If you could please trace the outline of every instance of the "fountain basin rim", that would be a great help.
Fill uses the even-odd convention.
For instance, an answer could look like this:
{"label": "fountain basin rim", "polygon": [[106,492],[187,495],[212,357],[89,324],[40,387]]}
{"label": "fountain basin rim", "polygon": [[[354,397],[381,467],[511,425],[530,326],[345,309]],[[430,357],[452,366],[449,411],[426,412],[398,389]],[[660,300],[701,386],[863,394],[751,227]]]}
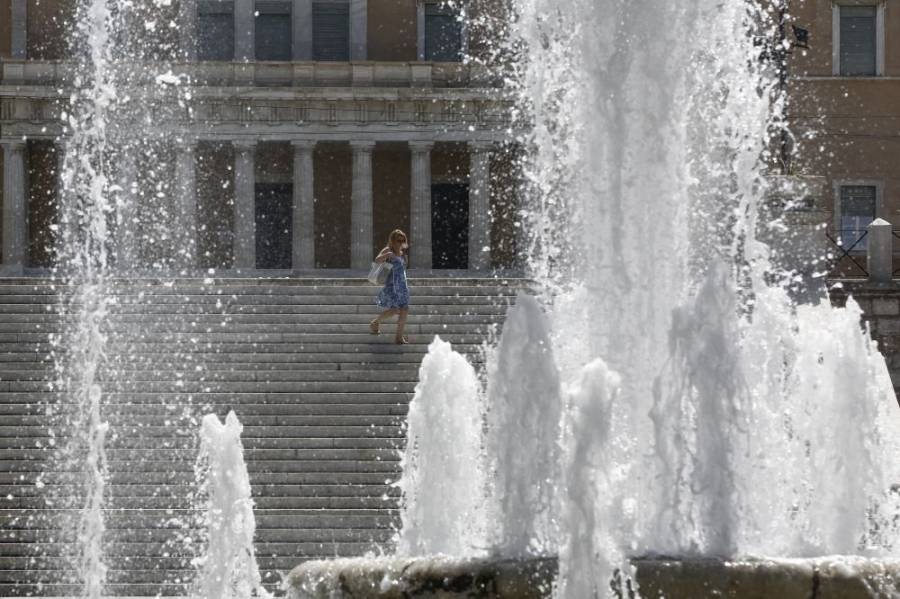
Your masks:
{"label": "fountain basin rim", "polygon": [[[655,555],[632,558],[631,563],[643,596],[685,599],[712,596],[740,599],[866,599],[874,597],[900,596],[900,559],[836,555],[811,558],[784,558],[746,557],[727,560],[713,557],[694,556],[684,557]],[[556,557],[490,558],[437,555],[425,557],[386,556],[310,561],[299,565],[286,577],[285,586],[291,599],[347,598],[390,599],[413,596],[450,598],[478,596],[515,599],[550,598],[557,571]]]}

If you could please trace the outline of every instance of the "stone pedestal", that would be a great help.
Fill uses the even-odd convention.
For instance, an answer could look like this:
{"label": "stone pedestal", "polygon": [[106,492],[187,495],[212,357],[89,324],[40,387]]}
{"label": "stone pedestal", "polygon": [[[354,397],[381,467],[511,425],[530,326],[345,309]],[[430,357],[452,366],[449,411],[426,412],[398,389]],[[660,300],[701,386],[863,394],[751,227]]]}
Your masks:
{"label": "stone pedestal", "polygon": [[425,269],[432,269],[432,221],[431,188],[432,184],[431,173],[431,152],[434,144],[430,142],[411,142],[409,146],[411,151],[411,192],[410,215],[411,267]]}
{"label": "stone pedestal", "polygon": [[878,217],[867,228],[867,267],[870,283],[877,285],[893,285],[893,243],[892,224]]}
{"label": "stone pedestal", "polygon": [[3,178],[2,235],[2,270],[8,274],[20,274],[24,267],[27,245],[27,214],[25,153],[27,147],[25,141],[3,141]]}
{"label": "stone pedestal", "polygon": [[315,141],[294,141],[293,145],[294,151],[293,174],[292,238],[292,269],[297,270],[306,270],[315,268],[314,183],[314,161],[313,156],[315,145]]}
{"label": "stone pedestal", "polygon": [[373,253],[373,197],[372,174],[372,153],[376,143],[369,141],[351,142],[352,154],[351,243],[351,269],[367,269],[374,258]]}
{"label": "stone pedestal", "polygon": [[255,207],[255,141],[234,141],[235,157],[234,243],[234,268],[245,271],[256,269],[256,230]]}

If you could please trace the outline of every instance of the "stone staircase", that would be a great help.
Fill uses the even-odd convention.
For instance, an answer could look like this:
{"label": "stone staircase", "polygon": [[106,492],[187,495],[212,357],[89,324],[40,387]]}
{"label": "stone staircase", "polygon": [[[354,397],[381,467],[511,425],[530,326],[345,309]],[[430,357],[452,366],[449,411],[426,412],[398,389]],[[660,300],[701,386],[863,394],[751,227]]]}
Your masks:
{"label": "stone staircase", "polygon": [[[257,508],[257,554],[266,582],[274,588],[284,573],[305,559],[389,551],[397,521],[398,448],[402,447],[404,415],[416,383],[419,363],[435,335],[439,335],[479,365],[483,348],[524,282],[520,280],[472,279],[414,279],[413,302],[408,328],[411,346],[394,346],[392,323],[378,337],[368,334],[367,322],[378,312],[372,302],[376,289],[360,279],[332,279],[200,279],[116,281],[113,285],[114,304],[108,321],[108,365],[103,373],[104,416],[111,424],[107,445],[110,474],[107,501],[108,594],[114,596],[185,595],[193,574],[190,562],[198,545],[195,472],[198,424],[202,414],[236,412],[244,426],[243,441]],[[60,497],[66,497],[73,482],[67,472],[48,472],[41,487],[35,484],[49,454],[47,404],[68,406],[66,397],[51,390],[54,375],[49,338],[65,324],[56,307],[65,290],[41,279],[0,279],[0,520],[0,596],[61,596],[76,593],[71,570],[71,537],[54,532]],[[67,436],[66,427],[56,426],[57,435]]]}

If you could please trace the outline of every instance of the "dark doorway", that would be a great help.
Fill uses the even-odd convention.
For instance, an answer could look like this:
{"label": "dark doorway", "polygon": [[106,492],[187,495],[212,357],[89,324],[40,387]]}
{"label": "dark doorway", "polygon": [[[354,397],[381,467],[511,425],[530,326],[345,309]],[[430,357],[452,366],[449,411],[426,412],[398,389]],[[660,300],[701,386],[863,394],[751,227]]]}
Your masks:
{"label": "dark doorway", "polygon": [[292,209],[292,184],[257,183],[256,188],[256,267],[262,269],[291,269],[292,225],[291,213]]}
{"label": "dark doorway", "polygon": [[467,184],[434,184],[432,188],[432,268],[437,269],[466,269],[468,264],[469,189]]}

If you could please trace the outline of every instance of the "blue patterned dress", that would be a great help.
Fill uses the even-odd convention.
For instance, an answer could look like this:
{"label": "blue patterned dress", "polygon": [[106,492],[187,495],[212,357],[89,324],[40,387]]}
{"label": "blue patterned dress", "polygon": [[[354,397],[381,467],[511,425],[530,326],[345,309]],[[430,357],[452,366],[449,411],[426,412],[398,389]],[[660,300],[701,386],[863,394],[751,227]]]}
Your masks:
{"label": "blue patterned dress", "polygon": [[408,307],[410,299],[409,289],[406,276],[405,267],[405,259],[401,257],[395,256],[389,259],[393,267],[382,290],[379,293],[376,299],[376,305],[386,309],[398,309]]}

